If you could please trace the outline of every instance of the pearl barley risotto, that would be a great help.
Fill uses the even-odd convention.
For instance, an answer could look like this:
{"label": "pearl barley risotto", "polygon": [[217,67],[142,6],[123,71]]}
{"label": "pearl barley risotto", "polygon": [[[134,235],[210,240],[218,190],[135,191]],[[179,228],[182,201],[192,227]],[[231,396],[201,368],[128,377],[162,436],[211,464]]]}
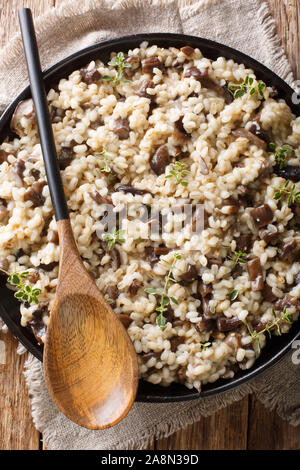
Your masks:
{"label": "pearl barley risotto", "polygon": [[[113,54],[107,64],[96,61],[73,73],[48,92],[48,99],[60,167],[75,238],[84,264],[126,328],[138,355],[141,378],[165,386],[177,381],[200,391],[203,384],[222,378],[232,378],[237,370],[251,367],[271,336],[287,333],[299,314],[300,274],[300,121],[283,100],[277,98],[277,90],[270,84],[259,81],[251,69],[221,57],[214,61],[204,58],[200,50],[189,47],[165,49],[143,43],[140,47],[125,53]],[[0,145],[0,264],[9,285],[19,299],[22,325],[31,327],[39,343],[43,343],[57,284],[59,251],[57,230],[45,174],[32,101],[27,99],[17,107],[11,122],[12,136]],[[194,230],[200,220],[203,230]],[[189,217],[183,210],[190,207]]]}

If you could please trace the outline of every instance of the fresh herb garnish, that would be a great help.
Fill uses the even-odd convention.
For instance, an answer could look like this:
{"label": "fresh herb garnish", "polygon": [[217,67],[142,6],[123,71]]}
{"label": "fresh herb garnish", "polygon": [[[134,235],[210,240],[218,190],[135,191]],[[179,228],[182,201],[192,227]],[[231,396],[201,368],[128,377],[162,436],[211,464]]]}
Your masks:
{"label": "fresh herb garnish", "polygon": [[287,180],[283,187],[275,192],[274,197],[275,200],[280,200],[283,195],[287,195],[288,196],[287,200],[288,206],[292,204],[297,203],[300,201],[300,191],[295,192],[296,183],[295,185],[295,183],[290,186],[289,188],[290,180]]}
{"label": "fresh herb garnish", "polygon": [[288,154],[294,152],[293,148],[287,145],[283,145],[282,147],[277,147],[276,149],[276,144],[274,143],[269,143],[269,148],[270,150],[275,152],[275,160],[280,169],[282,169],[287,166],[286,159]]}
{"label": "fresh herb garnish", "polygon": [[111,233],[106,233],[102,235],[103,240],[105,240],[107,244],[108,250],[112,251],[115,247],[116,242],[117,243],[121,244],[125,242],[125,239],[121,237],[123,237],[124,236],[125,230],[120,229],[118,230],[115,228],[114,228]]}
{"label": "fresh herb garnish", "polygon": [[249,96],[253,96],[256,92],[257,93],[262,97],[263,97],[263,92],[266,86],[267,85],[263,82],[259,82],[257,86],[257,88],[253,85],[254,81],[253,77],[250,77],[247,75],[244,81],[240,84],[232,84],[234,83],[229,84],[228,89],[235,99],[242,97],[243,95],[249,91]]}
{"label": "fresh herb garnish", "polygon": [[105,294],[104,297],[106,301],[110,304],[114,303],[113,302],[113,299],[110,298],[108,294]]}
{"label": "fresh herb garnish", "polygon": [[118,84],[122,81],[130,84],[130,80],[127,80],[123,78],[124,69],[126,68],[130,68],[131,64],[125,62],[125,57],[123,52],[119,52],[112,60],[108,62],[108,65],[116,68],[116,75],[114,78],[110,76],[103,76],[102,79],[106,81],[112,81],[116,84]]}
{"label": "fresh herb garnish", "polygon": [[246,263],[245,259],[246,253],[241,251],[234,251],[232,256],[228,257],[234,262],[235,265],[242,265]]}
{"label": "fresh herb garnish", "polygon": [[160,297],[159,306],[155,308],[159,314],[156,318],[156,322],[159,327],[164,331],[166,323],[166,318],[163,313],[168,310],[168,306],[171,301],[176,304],[179,302],[173,297],[167,295],[167,290],[169,286],[170,282],[176,282],[174,278],[172,277],[172,273],[175,267],[177,260],[179,260],[183,257],[176,252],[173,256],[173,262],[170,264],[170,268],[167,275],[166,274],[165,281],[163,291],[160,291],[154,288],[148,288],[144,291],[149,294],[157,295]]}
{"label": "fresh herb garnish", "polygon": [[188,185],[188,182],[183,179],[189,174],[189,170],[186,170],[186,164],[178,161],[175,162],[170,165],[172,169],[169,174],[164,177],[166,178],[170,178],[174,177],[175,179],[175,183],[181,185],[185,187]]}
{"label": "fresh herb garnish", "polygon": [[203,351],[208,350],[206,349],[212,345],[212,343],[211,342],[207,342],[205,343],[199,343],[198,346],[199,347],[201,351]]}
{"label": "fresh herb garnish", "polygon": [[100,167],[100,171],[107,174],[109,180],[113,180],[115,177],[115,175],[109,165],[109,157],[113,157],[113,154],[109,153],[104,149],[101,151],[94,155],[96,156],[103,157],[102,162],[103,167]]}
{"label": "fresh herb garnish", "polygon": [[230,294],[230,301],[233,301],[237,299],[238,298],[239,292],[238,290],[233,290]]}
{"label": "fresh herb garnish", "polygon": [[274,319],[275,320],[271,323],[267,323],[263,329],[259,331],[258,332],[250,328],[251,327],[247,324],[246,324],[250,335],[253,341],[255,341],[258,343],[259,351],[261,348],[260,339],[260,335],[265,334],[263,333],[268,333],[268,334],[271,339],[271,330],[277,327],[277,331],[280,336],[282,333],[281,326],[281,322],[284,322],[290,324],[293,322],[293,317],[287,310],[285,306],[284,308],[278,317],[277,317],[275,312],[273,308],[272,312]]}
{"label": "fresh herb garnish", "polygon": [[17,288],[17,291],[13,294],[16,298],[25,302],[37,304],[39,303],[38,297],[41,293],[41,289],[37,288],[33,288],[28,284],[24,283],[26,278],[30,271],[24,271],[20,273],[16,271],[8,276],[8,282]]}

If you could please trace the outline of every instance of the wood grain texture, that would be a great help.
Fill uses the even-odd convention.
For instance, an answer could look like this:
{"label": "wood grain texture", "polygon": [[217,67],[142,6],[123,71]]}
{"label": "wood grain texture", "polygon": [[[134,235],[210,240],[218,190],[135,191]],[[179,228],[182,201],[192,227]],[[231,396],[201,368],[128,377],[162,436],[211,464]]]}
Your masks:
{"label": "wood grain texture", "polygon": [[31,417],[31,412],[28,394],[25,383],[23,371],[25,356],[20,356],[16,354],[17,342],[10,333],[0,333],[0,341],[4,342],[5,348],[5,359],[1,354],[0,373],[0,450],[16,450],[39,449],[39,433],[35,429]]}
{"label": "wood grain texture", "polygon": [[[202,419],[197,423],[184,430],[179,431],[168,438],[156,442],[151,448],[164,449],[205,449],[228,448],[273,449],[293,449],[299,447],[299,428],[295,429],[279,418],[275,412],[269,412],[253,396],[239,402],[224,410],[220,410],[215,416]],[[22,364],[24,360],[16,355],[16,342],[9,334],[5,339],[9,366],[5,374],[0,370],[0,449],[39,449],[38,433],[34,430],[29,413],[29,400],[22,377]],[[277,30],[293,68],[296,78],[300,79],[300,0],[268,0],[271,9],[276,22]],[[0,47],[7,43],[18,27],[16,10],[24,5],[32,8],[34,15],[40,14],[48,8],[65,0],[0,0]],[[7,403],[12,404],[16,403],[20,404],[14,413],[14,422],[3,413]],[[249,414],[247,402],[249,400]]]}
{"label": "wood grain texture", "polygon": [[47,330],[44,352],[44,367],[45,379],[49,393],[60,410],[73,422],[90,429],[102,429],[115,425],[126,416],[132,405],[136,395],[138,383],[138,363],[135,350],[126,330],[110,306],[106,301],[82,262],[73,235],[70,220],[58,220],[57,225],[59,237],[60,252],[58,285]]}

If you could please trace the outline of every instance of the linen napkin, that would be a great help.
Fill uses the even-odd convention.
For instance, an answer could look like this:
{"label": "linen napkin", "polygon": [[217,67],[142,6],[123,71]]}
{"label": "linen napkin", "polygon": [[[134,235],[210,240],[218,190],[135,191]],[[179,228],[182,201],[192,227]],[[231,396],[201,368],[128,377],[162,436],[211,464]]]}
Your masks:
{"label": "linen napkin", "polygon": [[[42,64],[44,68],[69,54],[90,44],[114,37],[145,32],[172,32],[189,34],[213,39],[238,49],[259,60],[272,69],[291,85],[295,87],[292,71],[276,33],[275,24],[266,1],[260,0],[158,0],[72,0],[61,4],[35,20]],[[47,391],[43,378],[42,364],[30,354],[25,365],[25,375],[31,398],[33,419],[37,428],[43,435],[45,445],[49,449],[63,450],[92,449],[96,450],[129,449],[144,449],[155,439],[166,437],[177,430],[197,421],[201,416],[207,416],[251,393],[255,393],[261,402],[270,409],[275,409],[280,416],[294,425],[300,424],[300,377],[299,370],[300,354],[294,349],[281,361],[261,376],[238,388],[215,397],[209,397],[181,403],[163,404],[136,403],[123,421],[111,429],[100,431],[89,431],[74,424],[58,411]],[[0,112],[28,82],[20,35],[18,33],[0,53]],[[295,342],[294,347],[300,347],[300,342]]]}

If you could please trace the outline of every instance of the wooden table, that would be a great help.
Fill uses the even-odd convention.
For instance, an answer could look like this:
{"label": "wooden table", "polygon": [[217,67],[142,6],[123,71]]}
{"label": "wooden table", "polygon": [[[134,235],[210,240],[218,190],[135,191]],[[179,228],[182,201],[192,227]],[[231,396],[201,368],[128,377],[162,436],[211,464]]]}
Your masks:
{"label": "wooden table", "polygon": [[[263,449],[300,449],[300,427],[295,429],[279,418],[276,413],[267,411],[254,396],[250,396],[208,418],[203,418],[197,423],[177,432],[168,438],[156,441],[152,448],[157,449]],[[21,449],[34,450],[43,449],[42,436],[35,430],[31,417],[29,400],[22,371],[25,357],[16,355],[17,342],[10,333],[6,335],[0,333],[0,340],[4,341],[6,349],[6,363],[2,365],[0,356],[0,450]],[[269,0],[272,11],[276,20],[278,31],[293,67],[296,78],[300,80],[300,5],[298,0]],[[64,0],[0,0],[0,47],[4,46],[14,31],[18,30],[17,17],[17,9],[24,6],[31,7],[35,16],[40,14],[50,7],[54,7]]]}

